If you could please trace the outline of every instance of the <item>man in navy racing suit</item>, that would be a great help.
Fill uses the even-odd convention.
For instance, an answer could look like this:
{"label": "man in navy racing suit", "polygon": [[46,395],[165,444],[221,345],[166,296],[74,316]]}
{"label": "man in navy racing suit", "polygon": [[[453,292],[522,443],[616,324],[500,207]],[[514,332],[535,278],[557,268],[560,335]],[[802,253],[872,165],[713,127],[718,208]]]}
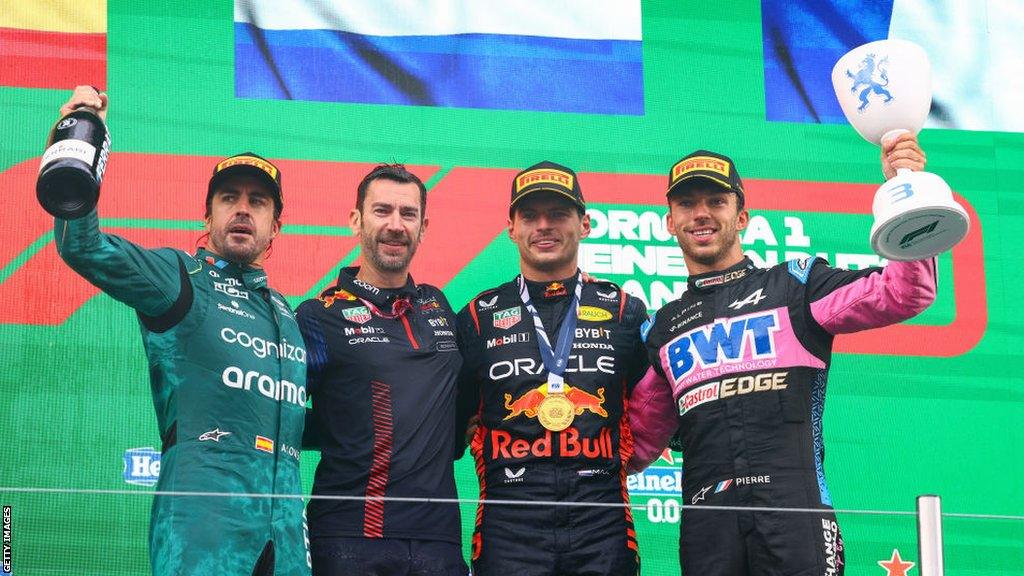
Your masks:
{"label": "man in navy racing suit", "polygon": [[[646,379],[638,386],[630,415],[637,447],[631,467],[638,471],[655,459],[673,434],[678,434],[684,458],[683,510],[679,558],[684,575],[739,575],[836,576],[844,573],[844,549],[823,470],[822,418],[826,383],[834,336],[904,321],[925,309],[936,296],[935,258],[855,271],[833,269],[820,257],[790,261],[767,269],[757,268],[742,252],[738,234],[748,223],[742,182],[731,159],[719,154],[699,150],[679,161],[670,171],[667,223],[682,249],[689,274],[687,290],[680,298],[664,306],[643,329],[652,365],[666,380]],[[924,157],[913,136],[905,135],[883,145],[883,171],[888,176],[898,168],[923,169]],[[745,512],[687,508],[702,505],[820,509],[821,513]]]}

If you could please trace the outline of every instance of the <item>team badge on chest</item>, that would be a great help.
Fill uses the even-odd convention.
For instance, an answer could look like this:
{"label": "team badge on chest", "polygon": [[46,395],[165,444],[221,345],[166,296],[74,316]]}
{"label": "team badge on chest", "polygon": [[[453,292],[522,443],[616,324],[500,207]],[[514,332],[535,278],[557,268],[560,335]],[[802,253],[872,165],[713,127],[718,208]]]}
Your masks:
{"label": "team badge on chest", "polygon": [[356,306],[358,307],[347,308],[342,310],[342,314],[345,319],[354,323],[363,324],[369,321],[372,317],[369,309],[365,306]]}
{"label": "team badge on chest", "polygon": [[508,329],[514,326],[520,322],[522,317],[521,308],[519,305],[514,307],[498,311],[493,313],[493,327],[501,329]]}

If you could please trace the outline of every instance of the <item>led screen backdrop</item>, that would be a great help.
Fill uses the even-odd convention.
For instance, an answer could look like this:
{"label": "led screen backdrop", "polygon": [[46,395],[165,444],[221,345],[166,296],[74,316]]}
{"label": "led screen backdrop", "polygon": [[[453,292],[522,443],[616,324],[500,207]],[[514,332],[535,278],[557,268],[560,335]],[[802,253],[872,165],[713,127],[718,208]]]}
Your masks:
{"label": "led screen backdrop", "polygon": [[[868,247],[871,196],[881,181],[877,151],[828,109],[828,91],[802,89],[823,81],[800,62],[831,70],[830,56],[813,55],[816,46],[841,55],[826,30],[840,30],[843,39],[874,40],[847,23],[869,20],[887,38],[903,2],[879,12],[878,3],[745,2],[421,2],[293,3],[230,0],[174,2],[48,2],[46,10],[0,0],[0,185],[5,203],[0,222],[0,503],[11,507],[13,574],[146,574],[149,496],[159,472],[159,440],[136,321],[132,313],[76,276],[58,260],[52,239],[52,220],[37,206],[33,187],[45,138],[73,84],[93,84],[108,90],[113,148],[99,206],[104,229],[149,246],[194,247],[201,233],[202,199],[215,158],[250,149],[279,162],[285,194],[284,233],[267,265],[272,283],[296,305],[331,284],[339,267],[359,260],[358,244],[345,224],[358,181],[377,161],[404,161],[429,184],[430,229],[412,268],[415,279],[442,287],[454,306],[517,273],[517,252],[504,234],[511,177],[517,170],[547,158],[576,168],[595,228],[579,252],[583,268],[621,284],[655,310],[681,293],[687,273],[676,244],[664,229],[664,188],[670,164],[698,147],[732,155],[746,182],[753,219],[741,242],[756,263],[768,265],[814,253],[850,269],[882,263]],[[940,493],[947,513],[1024,516],[1024,381],[1019,377],[1024,340],[1014,308],[1023,283],[1018,245],[1024,224],[1024,141],[1019,120],[995,112],[1022,108],[1021,90],[971,89],[965,83],[940,100],[950,118],[988,109],[984,122],[965,121],[922,132],[930,169],[946,178],[973,218],[964,243],[939,259],[939,299],[924,314],[902,325],[837,339],[825,414],[826,468],[834,504],[844,510],[907,512],[918,494]],[[652,468],[629,479],[645,575],[677,574],[680,454],[667,452]],[[951,575],[1024,575],[1024,521],[951,517],[945,522],[946,566]],[[915,21],[921,35],[975,38],[971,71],[990,78],[1023,31],[996,0],[976,3],[969,30],[958,28],[954,3],[936,3],[931,17]],[[905,560],[918,561],[913,516],[840,513],[850,574],[884,574],[895,549]],[[473,464],[468,457],[456,464],[461,497],[476,498]],[[318,453],[302,456],[307,491]],[[471,530],[475,505],[462,506],[464,529]],[[359,5],[359,19],[344,8]]]}

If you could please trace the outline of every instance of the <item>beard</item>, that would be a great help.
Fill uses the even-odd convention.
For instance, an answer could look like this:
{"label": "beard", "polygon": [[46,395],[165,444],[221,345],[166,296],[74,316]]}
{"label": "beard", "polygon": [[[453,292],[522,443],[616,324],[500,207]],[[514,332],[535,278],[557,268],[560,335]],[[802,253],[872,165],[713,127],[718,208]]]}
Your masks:
{"label": "beard", "polygon": [[[397,233],[381,232],[375,236],[364,233],[361,242],[363,253],[376,269],[385,272],[402,272],[408,269],[419,243],[419,236],[413,240],[408,234],[401,232]],[[406,250],[404,254],[397,255],[385,254],[380,247],[383,243],[404,243]]]}
{"label": "beard", "polygon": [[729,230],[724,225],[718,233],[727,232],[720,237],[723,238],[717,249],[710,250],[690,249],[680,241],[680,246],[685,254],[695,262],[707,267],[713,268],[726,259],[735,246],[739,241],[739,236],[734,229]]}
{"label": "beard", "polygon": [[[265,235],[260,234],[250,220],[233,220],[225,227],[210,232],[210,244],[214,251],[227,260],[240,265],[250,265],[260,257],[269,247],[272,239],[269,234]],[[252,232],[248,241],[233,241],[230,237],[229,232],[234,224],[244,222],[252,227]]]}

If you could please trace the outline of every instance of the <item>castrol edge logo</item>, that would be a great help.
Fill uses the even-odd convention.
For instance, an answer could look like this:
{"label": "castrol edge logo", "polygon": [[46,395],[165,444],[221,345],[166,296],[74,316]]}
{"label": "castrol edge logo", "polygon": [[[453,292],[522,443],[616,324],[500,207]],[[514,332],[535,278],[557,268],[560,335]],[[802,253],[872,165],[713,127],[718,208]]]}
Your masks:
{"label": "castrol edge logo", "polygon": [[725,378],[721,380],[708,383],[688,391],[678,398],[679,415],[682,416],[699,406],[717,400],[733,396],[738,396],[756,392],[775,391],[783,390],[787,388],[786,378],[789,372],[774,372]]}

